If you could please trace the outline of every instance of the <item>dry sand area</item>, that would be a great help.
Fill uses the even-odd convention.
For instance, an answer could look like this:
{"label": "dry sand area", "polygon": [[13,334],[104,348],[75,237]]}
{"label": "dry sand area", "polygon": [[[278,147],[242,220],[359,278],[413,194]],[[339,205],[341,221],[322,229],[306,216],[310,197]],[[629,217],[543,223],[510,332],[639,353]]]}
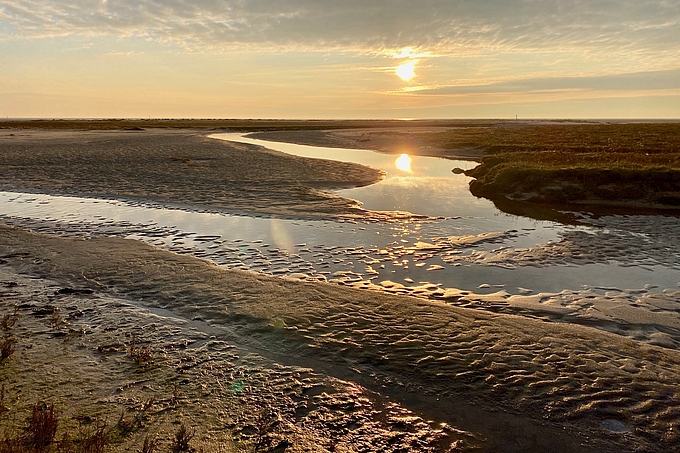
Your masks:
{"label": "dry sand area", "polygon": [[[415,451],[536,452],[671,452],[680,447],[680,352],[581,326],[471,310],[438,302],[223,269],[209,262],[156,249],[137,241],[113,238],[74,239],[35,233],[0,225],[0,315],[6,356],[1,360],[0,439],[26,440],[27,419],[36,401],[54,405],[59,421],[56,439],[71,439],[52,446],[52,451],[82,451],[87,440],[105,433],[108,451],[144,451],[144,439],[157,439],[154,451],[397,452]],[[0,133],[1,185],[7,189],[138,199],[186,206],[296,216],[321,216],[362,213],[354,202],[319,191],[324,188],[368,184],[382,175],[365,167],[294,158],[254,147],[221,143],[195,131],[93,132],[4,130]]]}

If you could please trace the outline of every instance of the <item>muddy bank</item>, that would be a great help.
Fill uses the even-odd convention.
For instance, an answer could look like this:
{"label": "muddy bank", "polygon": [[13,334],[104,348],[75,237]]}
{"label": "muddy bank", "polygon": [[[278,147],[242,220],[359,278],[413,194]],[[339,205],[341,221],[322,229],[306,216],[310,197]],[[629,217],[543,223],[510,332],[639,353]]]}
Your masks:
{"label": "muddy bank", "polygon": [[54,131],[13,129],[0,131],[0,187],[6,190],[34,191],[49,193],[144,200],[232,211],[318,218],[344,214],[363,215],[358,202],[334,195],[324,190],[367,185],[382,179],[381,172],[360,165],[296,157],[250,145],[229,143],[207,138],[204,133],[186,130],[106,131]]}
{"label": "muddy bank", "polygon": [[[78,284],[170,311],[186,319],[222,327],[275,360],[286,360],[336,371],[366,386],[404,400],[412,399],[433,412],[457,421],[464,431],[469,420],[455,410],[466,402],[491,413],[500,408],[515,414],[515,418],[541,421],[547,428],[564,428],[575,441],[562,444],[564,451],[666,451],[679,441],[680,401],[676,383],[680,377],[680,356],[674,351],[646,345],[581,326],[547,323],[518,317],[477,312],[428,301],[273,278],[246,272],[226,271],[201,260],[169,254],[129,240],[111,239],[72,240],[33,234],[10,228],[0,229],[0,257],[13,268],[39,275],[73,279]],[[506,448],[492,451],[545,451],[548,445],[532,445],[525,440],[506,440]],[[549,441],[552,448],[555,440],[547,434],[535,442]],[[493,431],[487,424],[484,436],[493,440]],[[483,420],[474,420],[476,425],[484,428]],[[493,423],[494,416],[486,416],[487,423]],[[512,449],[513,442],[519,442],[520,448]]]}
{"label": "muddy bank", "polygon": [[680,170],[669,168],[638,169],[596,168],[517,168],[488,158],[479,166],[464,173],[476,179],[470,182],[470,190],[475,196],[487,198],[495,202],[497,206],[503,206],[503,199],[515,202],[535,203],[554,206],[559,205],[581,210],[600,207],[625,208],[630,211],[649,209],[670,212],[680,212]]}

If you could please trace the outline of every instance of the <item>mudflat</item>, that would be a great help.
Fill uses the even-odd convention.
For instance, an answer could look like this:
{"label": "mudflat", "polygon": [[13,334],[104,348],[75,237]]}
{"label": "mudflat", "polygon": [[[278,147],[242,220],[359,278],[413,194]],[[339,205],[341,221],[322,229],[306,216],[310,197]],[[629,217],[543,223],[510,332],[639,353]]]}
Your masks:
{"label": "mudflat", "polygon": [[292,156],[251,145],[234,143],[208,138],[209,132],[191,130],[93,131],[12,129],[0,131],[0,187],[9,190],[38,191],[44,193],[144,200],[190,207],[212,208],[229,211],[315,217],[362,213],[359,204],[355,201],[336,196],[324,189],[359,186],[374,183],[382,178],[381,172],[361,165]]}
{"label": "mudflat", "polygon": [[[160,251],[135,241],[109,238],[85,240],[52,237],[4,227],[0,228],[3,281],[3,316],[18,316],[18,325],[10,329],[17,340],[16,352],[1,364],[7,405],[14,414],[28,411],[34,399],[55,399],[68,417],[88,416],[108,421],[112,432],[121,432],[115,448],[139,448],[147,433],[156,433],[168,447],[180,421],[196,428],[197,440],[213,449],[216,445],[251,446],[260,436],[271,448],[285,441],[290,451],[310,451],[319,446],[329,451],[347,444],[346,451],[411,449],[421,451],[525,451],[667,451],[678,443],[680,356],[678,351],[648,345],[582,326],[549,323],[508,315],[495,315],[434,302],[317,284],[303,283],[221,268],[204,261]],[[153,359],[135,361],[132,345],[150,348]],[[258,417],[272,418],[277,424],[258,429]]]}
{"label": "mudflat", "polygon": [[[4,351],[0,372],[4,386],[0,403],[0,433],[9,446],[31,442],[28,418],[54,404],[60,422],[50,449],[82,447],[101,433],[111,451],[141,451],[153,441],[157,451],[183,450],[212,451],[421,451],[568,452],[673,451],[680,441],[680,352],[586,327],[470,310],[437,302],[314,283],[306,283],[221,268],[206,261],[158,250],[137,241],[112,238],[72,239],[0,226],[0,295]],[[47,131],[13,129],[0,132],[1,182],[5,189],[132,199],[180,205],[188,209],[214,209],[265,214],[318,217],[364,215],[355,202],[320,191],[325,188],[367,184],[380,178],[380,173],[365,167],[294,158],[255,147],[221,143],[193,130],[99,131]],[[366,132],[338,133],[338,137],[360,144]]]}

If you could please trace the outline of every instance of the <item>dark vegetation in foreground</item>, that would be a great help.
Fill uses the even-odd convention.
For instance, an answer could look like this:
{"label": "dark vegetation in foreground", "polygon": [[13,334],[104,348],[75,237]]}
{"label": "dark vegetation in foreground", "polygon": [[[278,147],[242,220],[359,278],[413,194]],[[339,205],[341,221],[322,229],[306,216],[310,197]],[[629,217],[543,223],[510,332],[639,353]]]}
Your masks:
{"label": "dark vegetation in foreground", "polygon": [[641,123],[636,124],[583,124],[480,128],[445,133],[448,137],[440,134],[438,138],[447,149],[466,146],[485,147],[487,154],[479,166],[465,173],[475,178],[469,186],[473,194],[497,201],[501,199],[547,203],[644,207],[675,210],[680,209],[680,123]]}
{"label": "dark vegetation in foreground", "polygon": [[[61,437],[57,436],[60,420],[53,404],[38,402],[33,405],[32,413],[25,428],[13,436],[4,433],[4,437],[0,438],[0,453],[102,453],[115,447],[115,438],[128,433],[123,423],[123,417],[115,427],[110,427],[104,422],[96,421],[90,426],[81,425],[76,434],[63,433]],[[196,433],[195,428],[188,429],[183,422],[174,434],[170,451],[174,453],[187,452],[198,452],[190,444]],[[141,453],[152,453],[157,450],[158,442],[157,437],[151,437],[147,434],[141,449]],[[3,405],[3,412],[7,410]],[[256,446],[254,451],[259,451]]]}

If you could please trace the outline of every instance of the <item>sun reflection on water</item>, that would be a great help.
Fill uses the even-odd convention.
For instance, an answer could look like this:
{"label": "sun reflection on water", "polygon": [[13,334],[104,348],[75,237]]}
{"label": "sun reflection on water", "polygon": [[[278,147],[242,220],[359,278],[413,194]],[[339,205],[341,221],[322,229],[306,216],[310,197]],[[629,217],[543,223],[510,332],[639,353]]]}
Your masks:
{"label": "sun reflection on water", "polygon": [[400,170],[408,173],[412,173],[411,164],[412,160],[410,156],[407,154],[402,154],[396,159],[395,164],[396,168]]}

